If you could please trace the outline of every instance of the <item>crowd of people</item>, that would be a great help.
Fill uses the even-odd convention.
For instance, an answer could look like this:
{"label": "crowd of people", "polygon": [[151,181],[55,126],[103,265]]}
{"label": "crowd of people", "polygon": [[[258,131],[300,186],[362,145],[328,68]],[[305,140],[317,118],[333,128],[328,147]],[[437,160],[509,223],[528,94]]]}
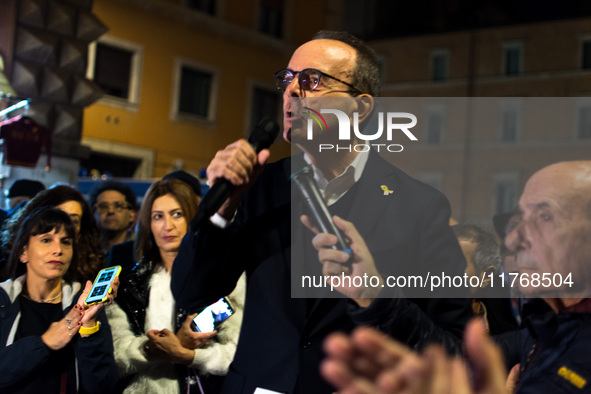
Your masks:
{"label": "crowd of people", "polygon": [[[6,215],[2,229],[2,282],[0,289],[0,392],[195,393],[383,394],[398,393],[515,393],[591,392],[587,334],[591,329],[590,272],[585,265],[591,258],[591,162],[562,162],[545,167],[529,178],[516,211],[495,218],[496,235],[482,228],[464,223],[450,227],[450,206],[444,194],[412,178],[374,152],[340,151],[320,153],[298,126],[295,99],[328,97],[345,98],[361,129],[371,117],[380,88],[380,73],[375,52],[363,42],[345,32],[322,31],[295,51],[286,68],[274,74],[276,85],[283,93],[284,139],[302,150],[296,156],[269,163],[270,150],[257,151],[243,138],[216,153],[206,171],[210,186],[222,177],[233,184],[233,191],[210,220],[198,225],[191,221],[200,207],[201,183],[185,171],[176,171],[151,184],[139,206],[130,188],[114,181],[100,183],[87,200],[72,186],[60,185],[37,191]],[[320,232],[299,196],[291,193],[290,179],[294,166],[310,165],[336,227],[343,233],[350,250],[337,249],[337,236]],[[387,276],[428,274],[445,271],[446,275],[478,277],[480,285],[424,297],[408,288],[385,286]],[[336,286],[337,298],[318,291],[312,296],[294,296],[294,279],[304,268],[325,278],[372,276],[378,284]],[[211,332],[198,332],[192,323],[197,313],[225,296],[235,313]],[[99,270],[116,265],[123,267],[105,302],[87,306],[84,301]],[[493,279],[508,273],[551,281],[547,287],[519,281],[513,292],[494,293]],[[356,132],[353,143],[362,142]]]}
{"label": "crowd of people", "polygon": [[[244,277],[227,298],[234,310],[234,316],[213,332],[196,332],[190,325],[196,313],[184,314],[176,309],[170,286],[170,273],[181,242],[198,207],[201,191],[199,179],[183,171],[175,171],[150,186],[138,211],[135,194],[129,187],[116,181],[101,182],[92,192],[88,203],[81,193],[72,186],[62,184],[38,191],[7,216],[2,228],[3,278],[0,293],[2,309],[0,332],[3,347],[0,354],[4,373],[0,385],[0,392],[20,393],[31,392],[53,392],[140,393],[152,392],[179,393],[183,390],[206,393],[220,392],[222,382],[234,354],[241,326],[245,289]],[[119,264],[122,269],[106,302],[88,306],[84,303],[93,281],[101,269]]]}

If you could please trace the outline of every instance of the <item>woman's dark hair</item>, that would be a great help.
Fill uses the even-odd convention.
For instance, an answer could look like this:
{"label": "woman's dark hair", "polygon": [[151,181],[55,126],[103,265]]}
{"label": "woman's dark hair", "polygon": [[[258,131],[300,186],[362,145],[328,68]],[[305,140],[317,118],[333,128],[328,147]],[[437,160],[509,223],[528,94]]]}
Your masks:
{"label": "woman's dark hair", "polygon": [[30,237],[55,231],[58,232],[64,229],[68,237],[72,239],[72,245],[73,253],[70,266],[63,278],[70,283],[75,280],[77,264],[75,227],[72,223],[69,215],[62,211],[53,207],[45,206],[30,212],[22,218],[21,223],[14,237],[12,248],[9,255],[7,268],[10,278],[14,279],[26,273],[26,264],[20,263],[20,258],[30,240]]}
{"label": "woman's dark hair", "polygon": [[22,219],[30,215],[34,211],[44,206],[55,207],[69,201],[74,201],[79,203],[82,209],[82,214],[79,234],[76,240],[77,248],[76,252],[79,263],[77,267],[75,280],[83,282],[87,280],[93,280],[100,269],[104,268],[104,257],[100,245],[99,231],[94,218],[88,204],[81,193],[70,186],[63,185],[59,185],[43,191],[39,193],[23,208],[19,212],[14,214],[4,225],[2,229],[2,245],[5,250],[12,250],[11,244],[13,243],[14,235],[19,227]]}
{"label": "woman's dark hair", "polygon": [[151,213],[153,204],[156,199],[167,194],[171,194],[178,202],[188,225],[197,212],[200,197],[196,195],[190,186],[181,180],[172,178],[154,182],[147,191],[142,202],[138,217],[138,222],[135,245],[135,256],[138,261],[144,259],[156,262],[161,262],[160,252],[155,242],[151,227]]}

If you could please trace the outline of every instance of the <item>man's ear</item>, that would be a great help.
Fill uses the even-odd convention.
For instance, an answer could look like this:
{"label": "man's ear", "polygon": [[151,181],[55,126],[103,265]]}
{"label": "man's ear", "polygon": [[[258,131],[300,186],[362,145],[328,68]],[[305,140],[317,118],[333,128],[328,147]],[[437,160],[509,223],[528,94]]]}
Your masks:
{"label": "man's ear", "polygon": [[483,288],[489,286],[491,281],[491,274],[494,276],[498,270],[493,266],[492,265],[488,267],[480,274],[484,276],[483,282]]}
{"label": "man's ear", "polygon": [[138,218],[139,212],[140,211],[134,210],[131,216],[131,218],[128,229],[133,229],[133,228],[135,225]]}
{"label": "man's ear", "polygon": [[359,119],[358,124],[364,124],[368,120],[372,113],[374,106],[374,97],[366,94],[364,94],[355,97],[355,101],[357,105],[356,111],[359,115]]}

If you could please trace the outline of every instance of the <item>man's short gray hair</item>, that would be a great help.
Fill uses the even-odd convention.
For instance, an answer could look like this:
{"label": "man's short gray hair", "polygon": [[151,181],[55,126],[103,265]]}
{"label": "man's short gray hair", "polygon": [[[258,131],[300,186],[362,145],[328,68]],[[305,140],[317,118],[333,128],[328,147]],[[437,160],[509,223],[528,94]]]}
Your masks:
{"label": "man's short gray hair", "polygon": [[477,274],[484,272],[488,267],[493,266],[498,271],[502,261],[500,250],[500,246],[494,234],[478,226],[471,224],[461,224],[452,227],[458,239],[474,243],[476,246],[473,252],[472,256]]}

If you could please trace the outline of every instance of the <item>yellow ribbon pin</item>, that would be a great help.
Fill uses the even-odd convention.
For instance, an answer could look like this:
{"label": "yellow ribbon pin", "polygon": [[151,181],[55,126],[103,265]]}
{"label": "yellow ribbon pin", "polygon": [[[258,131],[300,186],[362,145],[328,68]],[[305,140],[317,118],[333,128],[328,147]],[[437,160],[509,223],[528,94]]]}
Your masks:
{"label": "yellow ribbon pin", "polygon": [[381,185],[381,188],[384,192],[384,196],[386,196],[393,193],[393,191],[388,189],[389,188],[385,185]]}

